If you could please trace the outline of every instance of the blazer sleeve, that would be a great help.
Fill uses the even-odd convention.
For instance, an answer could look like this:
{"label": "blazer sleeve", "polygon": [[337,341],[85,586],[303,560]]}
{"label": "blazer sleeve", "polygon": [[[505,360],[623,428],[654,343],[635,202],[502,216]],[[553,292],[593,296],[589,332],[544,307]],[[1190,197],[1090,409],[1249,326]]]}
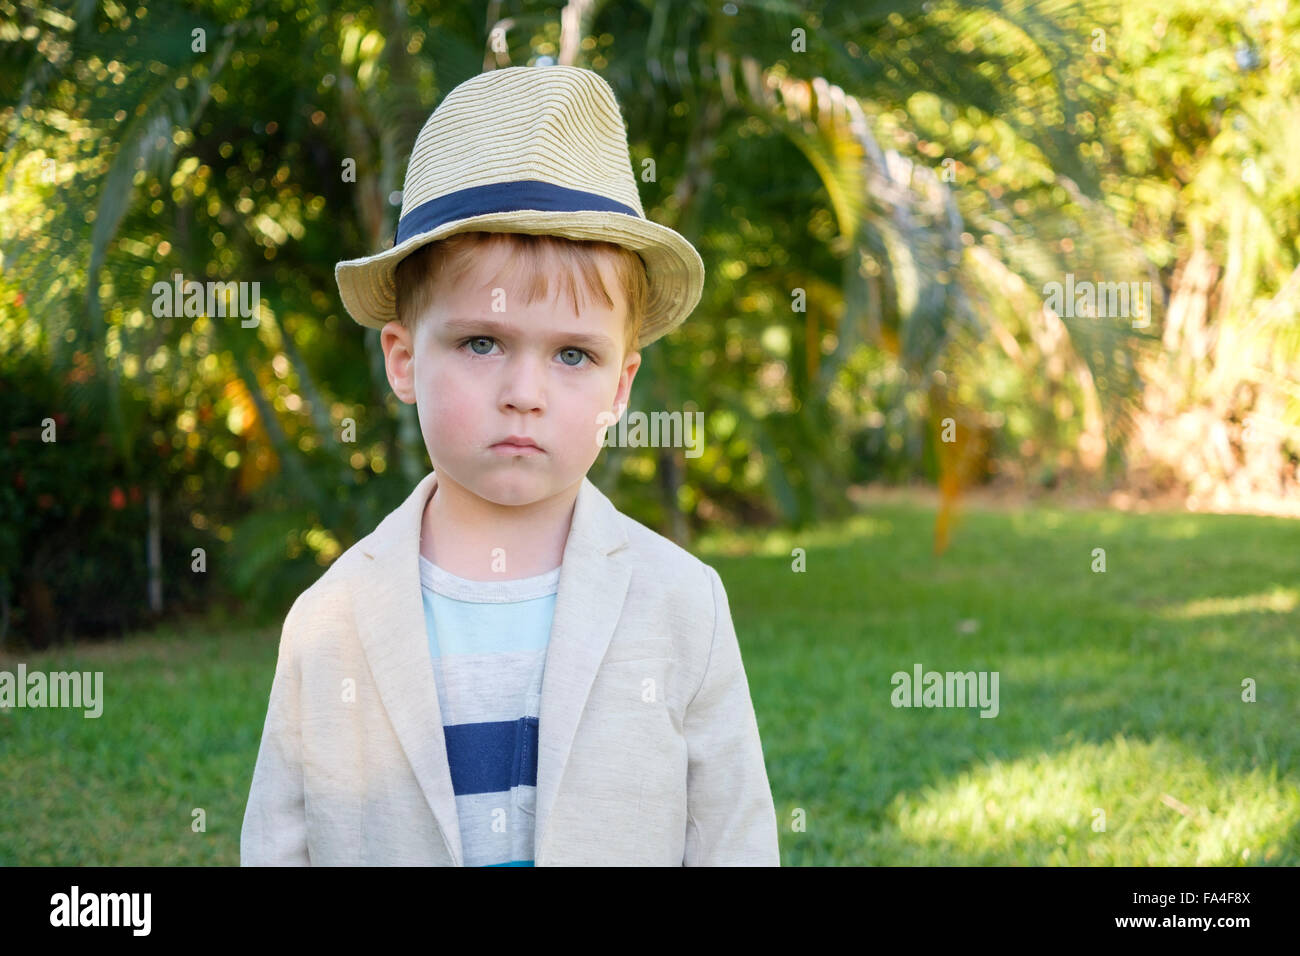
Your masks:
{"label": "blazer sleeve", "polygon": [[240,866],[310,866],[307,841],[300,717],[300,668],[295,649],[304,595],[299,597],[287,616],[283,627],[268,708],[241,832]]}
{"label": "blazer sleeve", "polygon": [[683,726],[688,749],[687,820],[684,866],[780,866],[776,817],[756,720],[725,589],[715,570],[707,566],[715,612],[711,648],[702,682],[686,709]]}

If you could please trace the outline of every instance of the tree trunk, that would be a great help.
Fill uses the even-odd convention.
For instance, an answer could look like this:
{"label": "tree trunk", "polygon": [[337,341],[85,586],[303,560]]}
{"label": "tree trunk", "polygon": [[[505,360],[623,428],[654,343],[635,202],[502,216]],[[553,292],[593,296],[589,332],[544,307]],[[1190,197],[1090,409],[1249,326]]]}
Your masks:
{"label": "tree trunk", "polygon": [[147,554],[149,582],[149,604],[151,612],[156,615],[161,615],[163,608],[161,570],[161,548],[160,543],[161,509],[159,489],[155,486],[151,486],[148,491],[148,521]]}

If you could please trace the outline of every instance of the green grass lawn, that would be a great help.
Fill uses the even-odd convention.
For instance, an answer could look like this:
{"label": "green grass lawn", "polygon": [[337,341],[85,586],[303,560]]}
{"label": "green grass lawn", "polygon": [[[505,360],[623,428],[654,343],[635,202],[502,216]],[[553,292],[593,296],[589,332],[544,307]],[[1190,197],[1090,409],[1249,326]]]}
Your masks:
{"label": "green grass lawn", "polygon": [[[919,505],[875,505],[854,520],[804,535],[718,535],[700,542],[701,555],[719,570],[727,586],[755,702],[779,821],[783,864],[1300,865],[1300,522],[1253,517],[1032,510],[966,512],[946,555],[932,555],[933,511]],[[65,653],[0,658],[0,670],[104,670],[108,704],[98,720],[56,709],[0,711],[0,864],[237,864],[239,832],[274,667],[278,629],[241,632],[197,625],[115,644],[83,644]],[[891,675],[920,663],[927,671],[997,671],[1000,712],[982,719],[977,709],[894,708]],[[793,547],[806,548],[806,571],[791,570]],[[1105,548],[1106,573],[1092,572],[1094,548]],[[1256,681],[1256,702],[1241,700],[1246,677]],[[197,808],[205,812],[206,830],[191,829]]]}

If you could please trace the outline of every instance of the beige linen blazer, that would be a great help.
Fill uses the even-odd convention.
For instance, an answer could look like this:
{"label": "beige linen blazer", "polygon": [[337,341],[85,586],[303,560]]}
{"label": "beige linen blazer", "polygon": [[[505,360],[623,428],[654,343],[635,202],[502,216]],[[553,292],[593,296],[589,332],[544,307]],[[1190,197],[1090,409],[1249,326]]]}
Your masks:
{"label": "beige linen blazer", "polygon": [[[713,568],[620,511],[584,476],[564,550],[540,702],[535,835],[535,865],[779,865],[777,825],[756,719],[725,589]],[[241,833],[241,865],[464,865],[459,826],[426,632],[418,566],[422,511],[438,480],[432,471],[373,532],[347,550],[295,601],[284,623],[273,684]]]}

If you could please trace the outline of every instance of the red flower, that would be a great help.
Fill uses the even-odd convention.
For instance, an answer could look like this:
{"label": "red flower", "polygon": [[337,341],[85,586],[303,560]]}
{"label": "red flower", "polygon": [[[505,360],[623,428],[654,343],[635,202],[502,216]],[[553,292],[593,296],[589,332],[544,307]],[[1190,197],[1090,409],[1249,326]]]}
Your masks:
{"label": "red flower", "polygon": [[18,292],[15,297],[15,304],[19,306],[24,305],[25,301],[25,296],[23,292]]}
{"label": "red flower", "polygon": [[22,472],[17,472],[14,477],[14,484],[17,489],[21,491],[25,488],[25,478]]}
{"label": "red flower", "polygon": [[39,494],[37,501],[38,505],[41,509],[48,509],[54,504],[54,497],[48,493]]}
{"label": "red flower", "polygon": [[120,487],[114,487],[110,496],[110,504],[116,510],[120,510],[125,507],[126,501],[125,495]]}
{"label": "red flower", "polygon": [[132,486],[130,490],[130,500],[134,503],[139,503],[141,495],[139,485],[136,486]]}

